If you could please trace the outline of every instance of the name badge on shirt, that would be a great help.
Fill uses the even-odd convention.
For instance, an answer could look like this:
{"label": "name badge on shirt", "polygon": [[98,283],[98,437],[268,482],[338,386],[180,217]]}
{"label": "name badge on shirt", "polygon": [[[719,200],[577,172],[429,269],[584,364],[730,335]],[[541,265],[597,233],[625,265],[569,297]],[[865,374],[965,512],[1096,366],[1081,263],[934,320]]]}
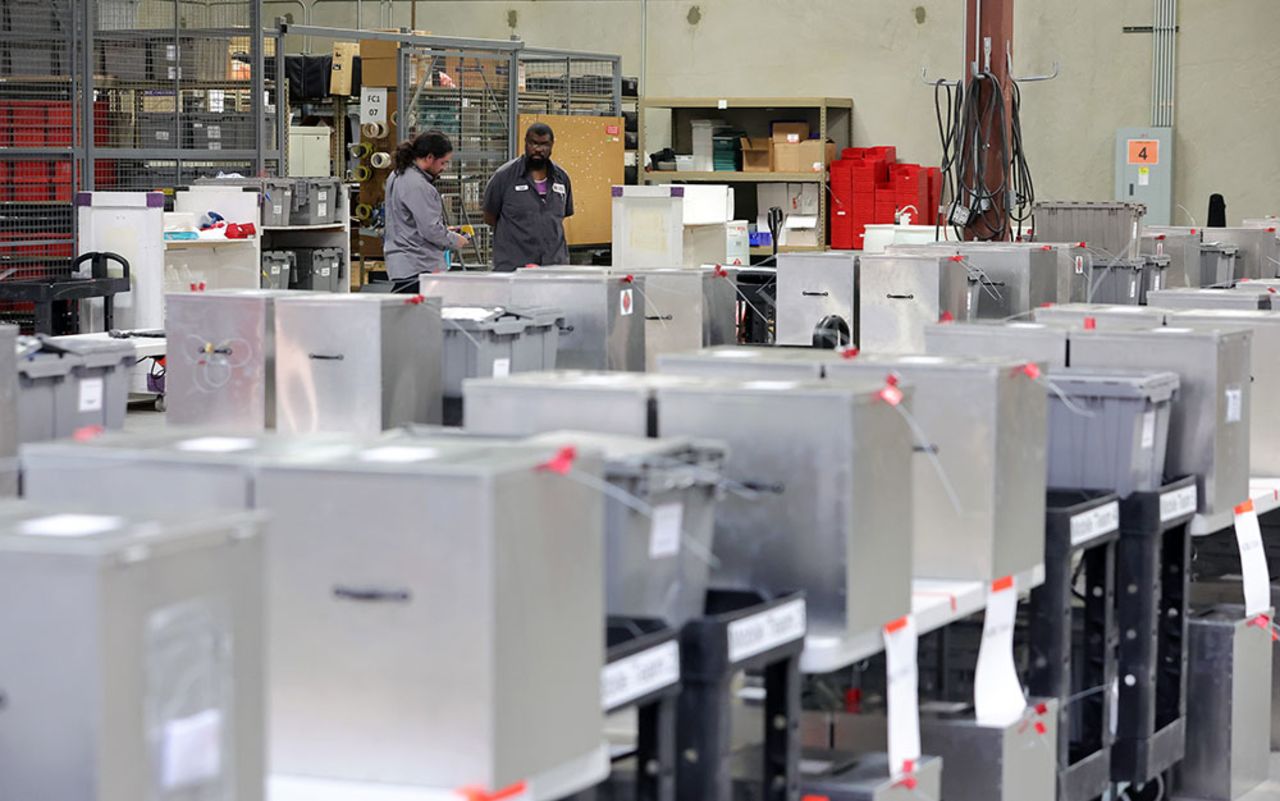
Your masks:
{"label": "name badge on shirt", "polygon": [[553,183],[552,188],[553,191],[562,195],[566,194],[566,189],[564,183]]}
{"label": "name badge on shirt", "polygon": [[528,184],[519,184],[514,186],[515,191],[526,191],[530,188]]}

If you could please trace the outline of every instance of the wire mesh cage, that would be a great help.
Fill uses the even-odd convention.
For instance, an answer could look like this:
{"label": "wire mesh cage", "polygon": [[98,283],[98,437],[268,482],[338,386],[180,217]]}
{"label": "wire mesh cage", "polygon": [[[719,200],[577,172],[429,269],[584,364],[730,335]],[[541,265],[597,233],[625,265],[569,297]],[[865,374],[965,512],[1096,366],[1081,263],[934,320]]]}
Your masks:
{"label": "wire mesh cage", "polygon": [[[487,50],[409,46],[401,48],[401,87],[411,87],[399,95],[401,129],[406,137],[433,130],[447,134],[455,148],[448,170],[435,182],[444,200],[450,224],[480,226],[483,220],[483,193],[491,176],[515,154],[516,86],[511,79],[516,69],[514,50]],[[485,264],[491,260],[491,237],[479,237],[464,259],[478,258]]]}
{"label": "wire mesh cage", "polygon": [[[0,280],[8,282],[59,278],[69,275],[74,246],[75,224],[72,202],[80,181],[79,88],[71,76],[78,54],[76,44],[82,23],[72,0],[5,0],[0,5]],[[33,307],[26,303],[0,302],[0,320],[18,323],[29,332],[33,321]]]}
{"label": "wire mesh cage", "polygon": [[621,107],[621,82],[620,59],[613,56],[525,48],[519,54],[519,111],[525,113],[601,116],[619,116]]}
{"label": "wire mesh cage", "polygon": [[181,0],[81,0],[92,4],[93,68],[87,83],[94,93],[95,138],[91,152],[93,188],[124,190],[172,189],[202,177],[232,172],[246,175],[274,174],[280,162],[280,90],[276,82],[278,37],[261,32],[261,0],[210,3]]}

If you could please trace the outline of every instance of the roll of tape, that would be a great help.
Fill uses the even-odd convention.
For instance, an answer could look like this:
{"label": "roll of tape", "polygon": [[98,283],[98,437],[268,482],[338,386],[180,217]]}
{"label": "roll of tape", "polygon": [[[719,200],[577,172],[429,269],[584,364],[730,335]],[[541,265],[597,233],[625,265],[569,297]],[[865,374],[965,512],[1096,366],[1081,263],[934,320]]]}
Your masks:
{"label": "roll of tape", "polygon": [[370,179],[372,176],[372,170],[366,165],[358,165],[353,172],[354,179],[358,182],[363,182]]}
{"label": "roll of tape", "polygon": [[386,125],[382,123],[366,123],[361,127],[362,132],[367,139],[381,139],[386,137],[388,132]]}
{"label": "roll of tape", "polygon": [[373,148],[369,143],[362,142],[353,144],[350,146],[349,151],[352,157],[359,159],[369,156]]}
{"label": "roll of tape", "polygon": [[390,121],[392,125],[398,125],[398,110],[396,110],[391,112],[390,117]]}
{"label": "roll of tape", "polygon": [[372,215],[373,210],[370,205],[361,203],[356,206],[355,213],[356,218],[362,221],[370,219]]}
{"label": "roll of tape", "polygon": [[392,163],[392,159],[389,153],[385,152],[375,152],[370,158],[370,164],[376,169],[386,169],[390,167]]}

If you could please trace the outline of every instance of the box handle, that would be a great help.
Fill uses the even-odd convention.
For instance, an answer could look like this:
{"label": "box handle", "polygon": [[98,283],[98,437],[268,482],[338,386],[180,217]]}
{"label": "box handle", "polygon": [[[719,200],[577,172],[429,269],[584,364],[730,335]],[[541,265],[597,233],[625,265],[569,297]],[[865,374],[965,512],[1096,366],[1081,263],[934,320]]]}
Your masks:
{"label": "box handle", "polygon": [[669,315],[651,315],[653,316],[646,315],[644,320],[653,321],[670,321],[674,319],[673,315],[667,314]]}
{"label": "box handle", "polygon": [[885,297],[891,299],[910,300],[914,300],[914,294],[901,294],[887,293]]}
{"label": "box handle", "polygon": [[343,361],[345,357],[341,354],[332,355],[312,353],[308,355],[311,360],[326,361]]}
{"label": "box handle", "polygon": [[409,602],[412,596],[408,590],[402,589],[391,590],[371,588],[356,588],[340,586],[334,586],[333,591],[334,597],[343,600],[363,602],[387,602],[402,603]]}
{"label": "box handle", "polygon": [[816,292],[814,291],[802,291],[801,295],[808,297],[828,297],[830,292],[824,291]]}

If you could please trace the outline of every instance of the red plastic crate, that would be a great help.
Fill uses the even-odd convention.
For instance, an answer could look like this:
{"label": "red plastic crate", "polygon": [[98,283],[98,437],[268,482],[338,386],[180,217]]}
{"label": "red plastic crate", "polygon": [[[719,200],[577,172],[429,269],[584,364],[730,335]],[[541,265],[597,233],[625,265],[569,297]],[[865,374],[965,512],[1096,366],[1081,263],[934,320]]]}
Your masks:
{"label": "red plastic crate", "polygon": [[48,145],[54,147],[70,147],[72,143],[73,112],[70,102],[55,102],[45,103],[46,140]]}
{"label": "red plastic crate", "polygon": [[941,195],[943,182],[941,172],[939,167],[927,167],[928,180],[929,224],[936,224],[938,220],[938,210],[941,203]]}
{"label": "red plastic crate", "polygon": [[49,162],[43,161],[16,161],[12,163],[10,177],[11,182],[18,185],[27,184],[47,184],[50,178]]}
{"label": "red plastic crate", "polygon": [[94,188],[100,190],[116,186],[118,181],[117,163],[113,160],[102,160],[95,161],[94,170]]}
{"label": "red plastic crate", "polygon": [[8,126],[11,130],[11,145],[15,147],[42,147],[47,145],[47,117],[45,101],[23,101],[16,100],[8,102]]}

